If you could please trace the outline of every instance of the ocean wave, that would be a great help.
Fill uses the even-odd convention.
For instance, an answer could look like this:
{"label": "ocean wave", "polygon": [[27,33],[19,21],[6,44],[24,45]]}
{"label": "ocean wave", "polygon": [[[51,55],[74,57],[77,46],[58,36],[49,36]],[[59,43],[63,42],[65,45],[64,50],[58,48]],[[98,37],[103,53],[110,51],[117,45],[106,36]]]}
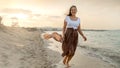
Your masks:
{"label": "ocean wave", "polygon": [[89,52],[86,53],[93,57],[96,57],[103,60],[104,61],[109,63],[115,67],[116,68],[120,68],[120,52],[117,52],[111,49],[102,48],[98,48],[86,46],[80,46],[80,47],[85,49]]}

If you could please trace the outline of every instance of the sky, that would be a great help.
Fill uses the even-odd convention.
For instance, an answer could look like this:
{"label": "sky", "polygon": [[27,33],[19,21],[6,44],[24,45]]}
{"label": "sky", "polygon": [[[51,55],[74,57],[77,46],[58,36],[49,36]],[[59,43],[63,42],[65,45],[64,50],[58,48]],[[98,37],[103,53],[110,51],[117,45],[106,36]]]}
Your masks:
{"label": "sky", "polygon": [[13,18],[17,18],[16,19],[15,21],[19,23],[17,24],[22,27],[61,27],[62,29],[64,21],[64,20],[69,10],[70,6],[75,5],[77,6],[78,11],[76,16],[80,18],[81,22],[81,28],[84,29],[116,29],[120,29],[120,0],[0,0],[0,16],[4,17],[3,18],[2,23],[3,23],[8,26],[11,26],[13,21],[14,21]]}

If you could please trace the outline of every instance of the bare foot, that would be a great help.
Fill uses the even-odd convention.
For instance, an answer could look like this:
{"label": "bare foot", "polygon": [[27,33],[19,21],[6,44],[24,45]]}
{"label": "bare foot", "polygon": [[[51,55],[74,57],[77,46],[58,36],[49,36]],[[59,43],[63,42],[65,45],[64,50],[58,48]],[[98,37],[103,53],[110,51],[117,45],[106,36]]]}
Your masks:
{"label": "bare foot", "polygon": [[66,66],[67,64],[67,68],[71,67],[70,66],[67,62]]}

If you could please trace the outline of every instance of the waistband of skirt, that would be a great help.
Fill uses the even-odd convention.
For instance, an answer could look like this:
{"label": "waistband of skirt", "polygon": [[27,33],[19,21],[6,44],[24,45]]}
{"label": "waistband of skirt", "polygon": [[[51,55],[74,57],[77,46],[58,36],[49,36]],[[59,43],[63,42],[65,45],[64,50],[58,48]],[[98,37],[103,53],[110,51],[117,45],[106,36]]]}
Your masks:
{"label": "waistband of skirt", "polygon": [[71,29],[77,31],[77,29],[72,28],[68,28],[66,29]]}

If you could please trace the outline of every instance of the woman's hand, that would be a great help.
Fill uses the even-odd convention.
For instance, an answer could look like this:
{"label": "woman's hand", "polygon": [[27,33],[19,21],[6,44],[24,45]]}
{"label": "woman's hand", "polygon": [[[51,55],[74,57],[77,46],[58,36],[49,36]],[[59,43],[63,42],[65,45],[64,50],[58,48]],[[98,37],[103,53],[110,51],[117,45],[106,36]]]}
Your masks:
{"label": "woman's hand", "polygon": [[88,40],[87,39],[84,35],[82,31],[81,30],[81,26],[79,24],[78,29],[78,31],[81,36],[83,37],[84,41]]}
{"label": "woman's hand", "polygon": [[83,37],[84,41],[87,41],[87,39],[84,35]]}

